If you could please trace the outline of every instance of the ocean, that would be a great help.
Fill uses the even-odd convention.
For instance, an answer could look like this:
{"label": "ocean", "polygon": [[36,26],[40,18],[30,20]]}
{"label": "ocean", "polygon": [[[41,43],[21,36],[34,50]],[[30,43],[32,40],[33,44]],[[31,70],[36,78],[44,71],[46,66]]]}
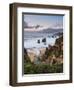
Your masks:
{"label": "ocean", "polygon": [[[29,48],[44,48],[48,47],[48,45],[54,46],[52,45],[54,45],[56,40],[58,37],[53,37],[55,38],[51,37],[45,37],[43,38],[46,38],[46,42],[42,42],[43,37],[42,37],[38,38],[32,38],[24,39],[24,48],[28,49]],[[38,39],[40,42],[41,43],[38,43]]]}

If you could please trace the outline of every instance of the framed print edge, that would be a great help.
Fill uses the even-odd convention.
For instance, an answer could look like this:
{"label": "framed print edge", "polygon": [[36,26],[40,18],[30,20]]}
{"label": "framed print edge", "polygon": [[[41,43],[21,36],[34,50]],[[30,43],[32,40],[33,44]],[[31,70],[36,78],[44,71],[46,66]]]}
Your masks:
{"label": "framed print edge", "polygon": [[17,71],[17,67],[16,66],[17,62],[16,57],[17,59],[17,53],[16,55],[17,51],[17,46],[16,48],[17,44],[17,41],[16,43],[17,39],[17,31],[16,27],[17,29],[16,24],[16,20],[17,22],[16,17],[16,9],[14,5],[12,4],[10,4],[10,9],[9,7],[10,13],[10,38],[9,36],[10,40],[9,38],[10,42],[10,65],[9,63],[10,67],[9,71],[10,69],[9,75],[10,73],[10,79],[9,77],[10,83],[9,81],[10,85],[15,86],[17,79],[16,73]]}
{"label": "framed print edge", "polygon": [[[9,80],[9,84],[12,86],[24,86],[33,85],[37,85],[52,84],[59,84],[68,83],[72,83],[72,7],[70,6],[64,6],[52,5],[48,5],[34,4],[28,4],[24,3],[26,4],[22,3],[14,3],[9,5],[11,6],[9,7],[10,11],[10,26],[9,24],[10,28],[9,26],[10,30],[10,37],[9,38],[10,42],[9,40],[10,46],[10,59],[9,68],[10,66],[9,72],[9,76],[10,76]],[[31,82],[17,82],[17,8],[20,7],[30,7],[28,8],[32,7],[41,8],[46,8],[51,9],[49,8],[53,9],[51,8],[55,9],[53,8],[61,10],[59,9],[65,9],[70,11],[69,16],[70,20],[69,24],[70,26],[69,30],[70,36],[69,40],[70,38],[70,43],[69,41],[70,45],[70,54],[69,52],[70,56],[69,61],[70,65],[69,76],[69,80],[64,80],[50,81],[45,81]]]}

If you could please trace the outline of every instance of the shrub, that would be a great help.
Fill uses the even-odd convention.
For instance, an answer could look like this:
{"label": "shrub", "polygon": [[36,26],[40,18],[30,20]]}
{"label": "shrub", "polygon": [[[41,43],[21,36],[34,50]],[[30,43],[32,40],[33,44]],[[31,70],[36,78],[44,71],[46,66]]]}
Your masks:
{"label": "shrub", "polygon": [[35,64],[37,65],[34,64],[28,63],[24,65],[24,74],[34,74],[47,73],[62,73],[63,71],[63,64],[55,64],[51,66],[49,65],[51,64]]}

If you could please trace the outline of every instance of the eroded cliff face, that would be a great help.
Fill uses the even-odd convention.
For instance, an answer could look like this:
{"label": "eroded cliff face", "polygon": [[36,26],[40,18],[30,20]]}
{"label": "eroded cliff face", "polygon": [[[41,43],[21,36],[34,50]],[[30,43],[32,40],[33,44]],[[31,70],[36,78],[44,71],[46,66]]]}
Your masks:
{"label": "eroded cliff face", "polygon": [[49,46],[46,50],[44,56],[43,54],[43,59],[41,59],[45,62],[46,64],[46,62],[51,64],[49,65],[58,64],[56,63],[60,64],[63,63],[63,35],[57,39],[56,40],[56,41],[54,46],[50,46],[49,44]]}
{"label": "eroded cliff face", "polygon": [[54,45],[52,46],[50,45],[46,48],[40,48],[38,53],[37,55],[36,51],[31,50],[32,52],[27,51],[27,49],[24,49],[24,74],[33,74],[48,73],[62,73],[63,71],[63,36],[62,36],[57,39],[56,40]]}
{"label": "eroded cliff face", "polygon": [[[54,46],[52,46],[50,45],[47,48],[41,48],[38,50],[38,52],[35,51],[33,48],[31,51],[28,51],[25,48],[24,57],[25,57],[25,59],[27,62],[30,61],[31,63],[35,63],[36,64],[36,63],[39,64],[39,63],[45,63],[45,64],[48,64],[49,63],[50,65],[57,64],[57,63],[60,64],[63,63],[63,35],[61,35],[58,39],[56,39]],[[37,63],[38,61],[39,63]],[[37,53],[39,53],[37,54]]]}

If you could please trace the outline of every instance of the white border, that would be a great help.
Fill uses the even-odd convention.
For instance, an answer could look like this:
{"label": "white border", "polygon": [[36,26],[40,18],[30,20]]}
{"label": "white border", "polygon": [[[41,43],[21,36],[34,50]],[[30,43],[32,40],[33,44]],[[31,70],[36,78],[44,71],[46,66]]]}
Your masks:
{"label": "white border", "polygon": [[[32,82],[37,81],[35,82],[42,81],[48,81],[63,80],[69,80],[69,66],[70,68],[69,63],[69,36],[70,38],[69,33],[69,10],[62,10],[56,9],[58,10],[54,9],[45,9],[31,8],[18,8],[17,11],[17,33],[18,31],[17,36],[18,39],[17,42],[18,40],[17,53],[18,51],[17,56],[17,82]],[[64,17],[64,21],[63,19],[64,23],[63,21],[64,31],[64,43],[63,41],[64,45],[64,73],[60,74],[62,73],[58,74],[52,74],[38,75],[32,75],[31,78],[29,74],[28,76],[26,75],[22,76],[22,12],[26,12],[27,14],[27,12],[34,13],[32,12],[37,13],[41,13],[52,14],[50,13],[55,14],[64,14],[65,16]]]}

